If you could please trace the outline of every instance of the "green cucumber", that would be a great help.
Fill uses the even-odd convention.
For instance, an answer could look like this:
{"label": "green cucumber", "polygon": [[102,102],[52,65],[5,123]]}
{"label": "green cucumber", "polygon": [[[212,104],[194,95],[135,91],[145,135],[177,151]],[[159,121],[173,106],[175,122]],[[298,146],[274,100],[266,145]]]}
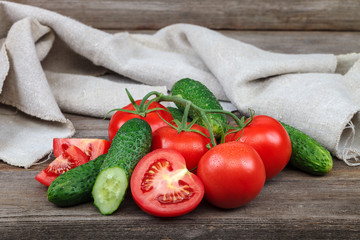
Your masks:
{"label": "green cucumber", "polygon": [[329,151],[325,149],[322,145],[315,140],[299,130],[293,127],[281,122],[281,123],[288,133],[290,137],[292,145],[292,152],[289,164],[307,173],[314,175],[324,175],[331,171],[333,166],[333,160],[331,155]]}
{"label": "green cucumber", "polygon": [[[174,84],[171,90],[171,94],[174,96],[179,95],[183,98],[191,101],[195,105],[201,108],[208,110],[210,109],[223,110],[222,106],[213,93],[204,85],[201,82],[187,78],[178,81]],[[227,122],[226,118],[224,114],[212,113],[208,115],[210,124],[216,138],[220,138],[225,128]],[[195,119],[193,118],[199,117],[197,112],[191,109],[190,108],[189,114],[190,118]],[[178,108],[184,112],[184,105],[174,103]],[[204,121],[198,121],[197,123],[203,126],[206,126]]]}
{"label": "green cucumber", "polygon": [[98,156],[97,158],[77,167],[66,172],[57,177],[51,184],[48,189],[47,193],[47,197],[49,201],[59,206],[71,206],[86,202],[92,201],[92,196],[91,192],[97,176],[99,172],[101,166],[105,158],[106,154]]}
{"label": "green cucumber", "polygon": [[125,195],[132,172],[138,161],[150,151],[152,140],[152,130],[148,123],[141,119],[135,118],[129,120],[122,125],[115,136],[109,149],[106,157],[101,167],[92,190],[92,195],[94,200],[94,204],[99,210],[101,214],[106,215],[111,214],[118,209]]}

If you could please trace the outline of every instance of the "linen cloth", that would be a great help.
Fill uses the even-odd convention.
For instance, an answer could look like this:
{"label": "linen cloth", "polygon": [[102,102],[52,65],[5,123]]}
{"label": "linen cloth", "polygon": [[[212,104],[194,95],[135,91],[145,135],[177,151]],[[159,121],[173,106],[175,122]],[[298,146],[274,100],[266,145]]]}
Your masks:
{"label": "linen cloth", "polygon": [[[66,112],[102,118],[109,110],[129,104],[124,89],[128,88],[135,98],[141,98],[148,92],[154,90],[165,93],[177,80],[188,77],[202,82],[221,100],[229,101],[241,112],[246,114],[249,108],[255,110],[257,114],[266,114],[291,125],[308,134],[330,150],[333,155],[351,165],[357,165],[360,149],[359,125],[360,121],[360,81],[360,55],[356,53],[339,56],[331,54],[282,54],[262,50],[254,46],[232,39],[212,30],[200,26],[185,24],[177,24],[166,27],[153,34],[132,34],[125,32],[111,34],[92,28],[65,16],[43,9],[25,5],[2,1],[0,7],[0,104],[0,159],[14,166],[29,167],[51,151],[53,137],[71,137],[76,132],[72,124],[62,113]],[[103,76],[109,72],[114,73],[111,79]]]}

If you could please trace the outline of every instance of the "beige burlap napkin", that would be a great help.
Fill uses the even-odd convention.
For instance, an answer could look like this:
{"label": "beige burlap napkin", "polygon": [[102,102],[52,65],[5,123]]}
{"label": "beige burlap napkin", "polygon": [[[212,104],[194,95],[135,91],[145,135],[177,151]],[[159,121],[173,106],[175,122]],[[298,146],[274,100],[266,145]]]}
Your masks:
{"label": "beige burlap napkin", "polygon": [[[211,89],[219,99],[230,100],[237,109],[245,113],[250,107],[260,114],[267,114],[296,127],[318,140],[336,156],[351,165],[356,165],[359,155],[360,143],[358,134],[359,122],[359,55],[335,56],[331,54],[281,54],[269,52],[224,36],[217,32],[198,26],[183,24],[172,25],[162,29],[152,35],[122,33],[110,34],[92,28],[66,17],[50,11],[29,6],[6,2],[0,2],[0,102],[14,107],[20,111],[6,109],[4,114],[0,116],[0,159],[14,165],[28,167],[50,151],[49,143],[52,137],[64,137],[73,135],[72,125],[61,112],[68,112],[100,117],[110,109],[128,103],[123,90],[126,86],[139,97],[152,90],[166,92],[176,80],[187,77],[201,81]],[[10,142],[6,139],[16,134],[16,129],[21,129],[24,133],[21,138],[17,138]],[[110,79],[99,76],[110,70],[120,76]],[[45,142],[36,144],[31,152],[37,154],[28,154],[35,137]],[[23,145],[27,145],[19,152],[13,150]],[[34,121],[42,131],[35,130]],[[33,135],[41,131],[42,136]]]}
{"label": "beige burlap napkin", "polygon": [[132,81],[120,75],[101,76],[109,69],[93,63],[94,56],[99,50],[99,46],[112,35],[93,29],[78,22],[55,13],[34,7],[7,2],[0,2],[0,159],[12,165],[28,168],[52,151],[52,139],[72,136],[75,132],[73,125],[63,114],[63,112],[80,114],[102,118],[109,110],[123,106],[129,103],[125,90],[127,87],[132,94],[134,98],[142,98],[148,91],[157,91],[166,93],[167,89],[163,86],[152,86]]}

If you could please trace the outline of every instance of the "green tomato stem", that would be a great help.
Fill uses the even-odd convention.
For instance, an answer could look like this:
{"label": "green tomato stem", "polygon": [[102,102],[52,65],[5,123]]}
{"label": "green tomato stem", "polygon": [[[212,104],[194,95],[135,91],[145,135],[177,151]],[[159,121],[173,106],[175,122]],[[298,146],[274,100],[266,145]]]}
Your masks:
{"label": "green tomato stem", "polygon": [[[151,103],[155,101],[158,102],[164,101],[167,102],[172,102],[180,104],[185,106],[184,115],[183,114],[182,124],[181,129],[187,129],[187,119],[190,108],[194,110],[201,118],[205,124],[206,127],[209,131],[209,135],[212,147],[217,145],[207,113],[208,114],[215,113],[224,114],[230,116],[235,121],[237,126],[237,130],[240,130],[246,126],[251,122],[253,116],[253,112],[250,112],[250,117],[247,122],[241,120],[234,114],[228,111],[222,110],[210,109],[204,109],[199,107],[195,105],[190,101],[185,99],[180,96],[166,95],[162,93],[156,91],[152,91],[145,95],[140,104],[139,107],[140,112],[147,112],[146,108],[147,109]],[[147,100],[152,96],[156,96],[150,100],[145,104],[146,100]],[[224,134],[223,134],[221,142],[225,141],[224,140]]]}
{"label": "green tomato stem", "polygon": [[140,112],[141,108],[139,108],[139,107],[135,102],[135,101],[130,93],[127,88],[125,90],[129,99],[133,106],[136,112]]}
{"label": "green tomato stem", "polygon": [[181,128],[179,128],[178,132],[179,134],[182,129],[187,129],[187,119],[189,111],[191,104],[189,101],[187,102],[186,103],[186,104],[184,112],[182,121],[182,125]]}

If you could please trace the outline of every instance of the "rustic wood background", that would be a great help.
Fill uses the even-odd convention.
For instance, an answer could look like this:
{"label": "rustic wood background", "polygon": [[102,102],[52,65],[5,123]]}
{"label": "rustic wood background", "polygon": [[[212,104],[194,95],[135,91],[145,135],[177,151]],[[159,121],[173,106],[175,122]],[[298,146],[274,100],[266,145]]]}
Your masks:
{"label": "rustic wood background", "polygon": [[[213,207],[205,200],[192,213],[173,219],[162,219],[153,217],[140,210],[128,194],[122,206],[114,215],[103,217],[90,202],[69,208],[58,208],[46,200],[46,187],[34,180],[35,175],[47,166],[49,162],[34,166],[29,169],[17,168],[0,161],[0,239],[172,239],[342,239],[360,239],[360,169],[346,166],[344,162],[335,159],[333,170],[327,176],[315,177],[288,167],[277,176],[267,183],[258,197],[246,206],[237,209],[226,211]],[[14,1],[51,10],[78,20],[88,25],[111,32],[130,31],[152,33],[158,29],[174,23],[191,23],[215,29],[226,35],[270,51],[289,53],[324,53],[345,54],[351,52],[360,52],[360,0],[201,0],[164,1],[160,0],[99,0],[20,0]],[[107,138],[108,120],[98,119],[75,115],[65,114],[74,124],[77,138]]]}
{"label": "rustic wood background", "polygon": [[[360,195],[360,176],[358,168],[349,168],[341,161],[335,160],[333,169],[328,175],[321,177],[316,177],[288,167],[275,177],[267,182],[258,197],[246,205],[237,209],[225,210],[214,207],[204,199],[196,209],[188,214],[174,218],[156,218],[142,211],[133,201],[129,191],[118,210],[110,216],[102,216],[92,202],[66,208],[57,207],[48,201],[46,197],[47,188],[33,179],[37,173],[46,167],[48,163],[34,166],[29,169],[16,168],[0,162],[0,240],[43,239],[94,239],[98,240],[107,239],[161,239],[165,240],[176,239],[218,239],[231,240],[250,239],[277,240],[302,239],[307,240],[318,239],[360,240],[360,207],[359,203]],[[108,120],[98,119],[81,116],[65,114],[73,122],[77,131],[74,137],[85,138],[107,138]]]}
{"label": "rustic wood background", "polygon": [[157,29],[175,23],[191,23],[215,29],[250,30],[360,30],[360,0],[354,0],[240,0],[170,0],[164,1],[152,0],[37,0],[16,0],[16,2],[42,7],[76,19],[95,28],[108,29]]}

